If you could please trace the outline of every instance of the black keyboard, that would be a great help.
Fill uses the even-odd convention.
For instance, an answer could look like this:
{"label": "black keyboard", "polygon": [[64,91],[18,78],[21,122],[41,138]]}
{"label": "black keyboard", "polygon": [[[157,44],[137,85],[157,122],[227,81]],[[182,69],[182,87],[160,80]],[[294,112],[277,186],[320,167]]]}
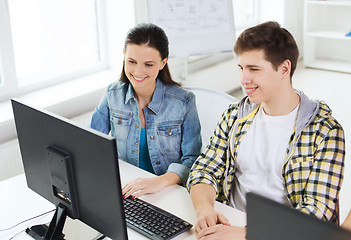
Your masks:
{"label": "black keyboard", "polygon": [[151,239],[157,240],[161,240],[170,239],[188,230],[192,227],[192,224],[168,212],[149,203],[137,198],[133,199],[130,197],[125,199],[124,200],[124,206],[127,226],[142,234],[147,237]]}

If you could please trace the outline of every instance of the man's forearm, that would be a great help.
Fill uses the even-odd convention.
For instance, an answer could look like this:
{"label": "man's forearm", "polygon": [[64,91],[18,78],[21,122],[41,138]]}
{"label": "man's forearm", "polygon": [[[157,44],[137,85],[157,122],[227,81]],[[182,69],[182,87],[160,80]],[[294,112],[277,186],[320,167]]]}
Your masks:
{"label": "man's forearm", "polygon": [[207,184],[201,183],[202,184],[197,184],[191,187],[190,191],[190,195],[195,209],[198,216],[202,210],[212,208],[214,207],[214,205],[216,197],[216,193],[215,189],[211,186]]}

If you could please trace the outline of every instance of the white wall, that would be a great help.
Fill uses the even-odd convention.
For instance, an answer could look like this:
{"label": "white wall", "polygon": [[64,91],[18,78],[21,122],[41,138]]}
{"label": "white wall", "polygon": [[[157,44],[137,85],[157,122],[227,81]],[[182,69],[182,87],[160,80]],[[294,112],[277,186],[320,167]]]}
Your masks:
{"label": "white wall", "polygon": [[304,56],[302,56],[303,50],[303,31],[304,9],[304,0],[285,0],[284,9],[284,25],[287,29],[290,33],[291,32],[295,39],[299,48],[300,52],[300,58]]}
{"label": "white wall", "polygon": [[[18,141],[19,140],[15,139],[2,144],[0,144],[0,181],[20,174],[24,172]],[[85,126],[89,125],[90,119],[92,114],[92,110],[88,112],[80,115],[73,118],[71,119],[80,125]]]}
{"label": "white wall", "polygon": [[23,165],[21,159],[19,147],[17,139],[5,143],[1,145],[0,146],[0,154],[1,158],[0,161],[0,181],[20,174],[23,173]]}

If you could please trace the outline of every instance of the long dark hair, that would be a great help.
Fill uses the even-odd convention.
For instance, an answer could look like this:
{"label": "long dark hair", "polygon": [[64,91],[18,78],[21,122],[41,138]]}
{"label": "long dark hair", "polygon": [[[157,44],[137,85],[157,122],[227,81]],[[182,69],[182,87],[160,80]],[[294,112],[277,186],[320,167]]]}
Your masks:
{"label": "long dark hair", "polygon": [[[146,45],[157,50],[160,54],[162,60],[169,56],[169,43],[168,38],[163,29],[154,24],[150,23],[143,23],[137,25],[133,28],[129,30],[126,37],[124,45],[124,51],[126,51],[127,44]],[[180,84],[174,81],[171,76],[168,66],[168,63],[166,63],[162,70],[160,70],[157,77],[165,84],[178,85],[180,86]],[[123,66],[120,78],[120,81],[127,83],[129,83],[129,79],[127,77],[125,73],[124,67],[125,65],[125,61],[123,61]]]}

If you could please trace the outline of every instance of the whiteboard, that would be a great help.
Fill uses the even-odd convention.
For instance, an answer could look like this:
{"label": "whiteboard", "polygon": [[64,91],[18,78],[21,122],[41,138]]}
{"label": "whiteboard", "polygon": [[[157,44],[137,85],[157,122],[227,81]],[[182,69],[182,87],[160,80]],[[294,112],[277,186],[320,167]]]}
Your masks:
{"label": "whiteboard", "polygon": [[148,18],[149,22],[153,23],[163,28],[169,38],[170,46],[170,56],[174,56],[178,57],[196,55],[209,54],[232,51],[235,43],[235,35],[232,0],[147,0]]}

